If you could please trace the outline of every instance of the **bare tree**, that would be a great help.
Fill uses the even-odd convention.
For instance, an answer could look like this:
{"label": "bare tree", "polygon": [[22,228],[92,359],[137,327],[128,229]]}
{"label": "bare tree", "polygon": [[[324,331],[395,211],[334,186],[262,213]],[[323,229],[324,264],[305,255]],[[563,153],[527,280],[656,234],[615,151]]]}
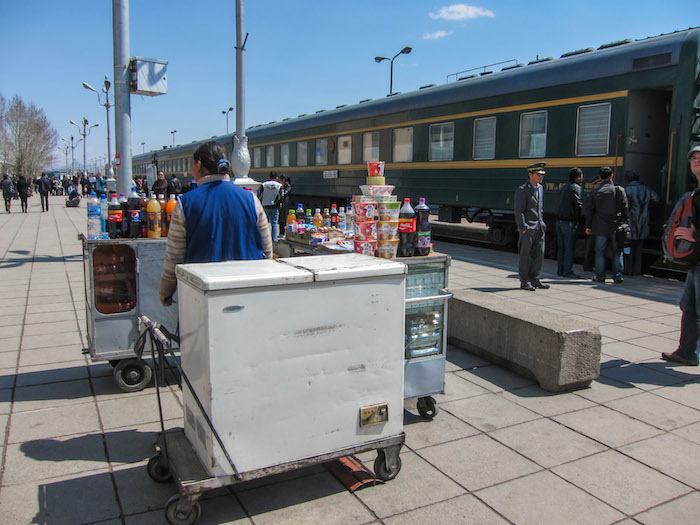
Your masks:
{"label": "bare tree", "polygon": [[4,152],[8,157],[7,162],[15,173],[24,173],[30,180],[40,175],[43,168],[54,162],[53,153],[58,140],[58,134],[48,121],[43,110],[38,108],[31,103],[25,104],[19,96],[15,96],[10,102],[3,114],[2,123],[4,138]]}

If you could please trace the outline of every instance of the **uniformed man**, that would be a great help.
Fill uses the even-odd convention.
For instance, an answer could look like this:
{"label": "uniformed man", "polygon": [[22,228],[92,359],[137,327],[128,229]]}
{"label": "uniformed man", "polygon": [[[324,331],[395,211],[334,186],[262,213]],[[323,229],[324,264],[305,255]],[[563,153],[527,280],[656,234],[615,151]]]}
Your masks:
{"label": "uniformed man", "polygon": [[519,234],[519,275],[522,289],[532,291],[538,288],[547,290],[550,286],[541,282],[539,278],[544,256],[544,249],[546,226],[543,216],[543,190],[542,183],[545,173],[546,162],[538,162],[527,167],[528,181],[516,190],[514,198],[514,207],[515,219]]}

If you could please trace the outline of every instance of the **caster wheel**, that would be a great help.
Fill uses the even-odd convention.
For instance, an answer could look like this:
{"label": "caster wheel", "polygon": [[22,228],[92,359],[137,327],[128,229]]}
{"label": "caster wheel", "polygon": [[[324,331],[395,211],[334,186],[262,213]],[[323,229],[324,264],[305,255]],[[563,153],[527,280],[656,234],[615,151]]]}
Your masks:
{"label": "caster wheel", "polygon": [[188,513],[177,513],[177,504],[180,498],[177,494],[169,499],[164,508],[165,516],[168,523],[172,525],[191,525],[197,521],[201,514],[201,509],[199,502],[195,502],[193,506]]}
{"label": "caster wheel", "polygon": [[134,392],[143,390],[149,383],[152,377],[152,371],[146,362],[140,359],[134,358],[119,361],[114,369],[113,376],[118,387],[125,392]]}
{"label": "caster wheel", "polygon": [[160,454],[157,454],[151,457],[147,465],[147,471],[150,477],[155,481],[159,483],[166,483],[172,479],[172,475],[169,469],[165,468],[161,465],[160,458]]}
{"label": "caster wheel", "polygon": [[427,397],[423,397],[418,399],[417,404],[417,409],[421,417],[425,419],[431,420],[434,418],[438,411],[437,405],[435,399],[429,396]]}
{"label": "caster wheel", "polygon": [[391,470],[388,469],[385,462],[385,453],[381,450],[380,450],[376,459],[374,465],[374,471],[377,476],[381,479],[385,481],[389,481],[395,478],[398,474],[401,468],[401,460],[400,456],[397,456],[397,460],[396,467]]}

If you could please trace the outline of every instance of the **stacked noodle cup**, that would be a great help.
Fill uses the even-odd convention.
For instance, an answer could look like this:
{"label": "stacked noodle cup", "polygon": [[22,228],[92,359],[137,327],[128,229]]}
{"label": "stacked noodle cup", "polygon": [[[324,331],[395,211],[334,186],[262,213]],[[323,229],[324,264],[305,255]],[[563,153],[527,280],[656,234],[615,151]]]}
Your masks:
{"label": "stacked noodle cup", "polygon": [[356,220],[354,227],[355,233],[355,252],[391,259],[396,256],[398,245],[398,218],[400,205],[396,196],[391,194],[395,187],[385,184],[384,169],[384,162],[368,162],[368,171],[367,184],[359,187],[364,195],[353,197],[353,210]]}

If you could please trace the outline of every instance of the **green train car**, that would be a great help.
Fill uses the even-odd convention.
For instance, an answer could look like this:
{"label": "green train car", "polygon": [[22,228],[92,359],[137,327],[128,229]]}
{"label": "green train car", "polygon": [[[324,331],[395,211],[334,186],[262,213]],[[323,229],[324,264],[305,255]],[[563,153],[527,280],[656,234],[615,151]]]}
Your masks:
{"label": "green train car", "polygon": [[[546,58],[468,77],[440,86],[426,86],[416,91],[358,103],[246,129],[252,161],[250,177],[263,181],[272,170],[291,176],[294,202],[316,205],[333,203],[344,204],[365,182],[367,161],[384,160],[386,181],[399,197],[425,198],[444,220],[456,221],[462,218],[488,223],[491,241],[502,244],[514,240],[513,197],[516,187],[526,180],[525,166],[542,160],[548,163],[545,184],[545,211],[548,221],[553,221],[560,187],[567,182],[570,167],[581,167],[589,182],[603,165],[614,168],[616,182],[623,185],[625,170],[638,171],[641,181],[659,193],[663,204],[653,211],[654,232],[658,235],[671,206],[692,185],[686,154],[693,143],[700,141],[700,29],[691,29],[634,41],[626,40],[566,53],[559,58]],[[135,176],[157,155],[165,172],[187,175],[192,152],[201,142],[133,157]],[[215,138],[231,148],[232,135]]]}

